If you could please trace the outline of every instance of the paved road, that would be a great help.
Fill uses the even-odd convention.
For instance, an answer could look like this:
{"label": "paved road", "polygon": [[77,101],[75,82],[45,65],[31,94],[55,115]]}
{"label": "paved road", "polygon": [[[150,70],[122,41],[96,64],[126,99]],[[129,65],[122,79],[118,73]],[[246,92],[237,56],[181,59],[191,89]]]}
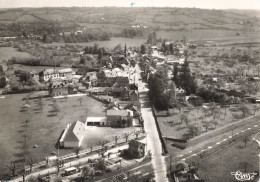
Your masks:
{"label": "paved road", "polygon": [[[66,162],[63,168],[60,169],[63,170],[71,166],[78,166],[80,162],[80,164],[87,163],[88,159],[91,158],[91,159],[101,157],[97,154],[93,154],[93,155],[86,157],[80,158],[77,160],[72,161],[67,163]],[[26,176],[26,180],[30,179],[30,177],[32,177],[37,178],[40,174],[41,176],[45,175],[45,177],[48,173],[51,174],[58,172],[56,167],[51,167],[40,171],[39,171],[32,173]],[[119,150],[127,149],[128,147],[128,145],[123,145],[125,146],[121,146],[107,151],[110,152],[117,152]],[[10,180],[10,181],[14,182],[18,182],[22,181],[22,177],[20,175],[20,177]]]}
{"label": "paved road", "polygon": [[165,160],[163,155],[162,157],[162,146],[159,137],[155,122],[150,105],[148,97],[148,91],[146,83],[145,83],[138,79],[140,79],[140,71],[141,71],[138,65],[136,67],[136,80],[138,80],[138,88],[140,95],[140,100],[142,104],[142,108],[141,110],[142,116],[144,120],[144,126],[145,130],[148,134],[147,141],[147,150],[151,150],[152,156],[152,165],[154,170],[155,178],[156,182],[168,182],[168,178],[166,177],[167,173],[167,170]]}

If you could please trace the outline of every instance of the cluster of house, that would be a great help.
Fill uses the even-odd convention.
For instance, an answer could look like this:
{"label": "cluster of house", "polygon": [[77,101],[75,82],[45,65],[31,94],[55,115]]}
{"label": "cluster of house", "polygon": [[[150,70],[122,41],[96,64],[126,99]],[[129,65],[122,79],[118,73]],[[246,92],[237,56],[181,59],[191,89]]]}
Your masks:
{"label": "cluster of house", "polygon": [[50,69],[47,69],[37,73],[35,71],[31,71],[30,74],[32,77],[41,82],[50,82],[49,87],[49,95],[52,96],[63,96],[77,93],[77,90],[75,84],[76,83],[80,81],[78,80],[82,77],[81,76],[75,75],[75,71],[73,69],[69,68],[59,69],[54,68]]}
{"label": "cluster of house", "polygon": [[83,31],[81,30],[76,30],[75,32],[71,31],[65,32],[61,32],[60,35],[63,36],[77,35],[82,35]]}

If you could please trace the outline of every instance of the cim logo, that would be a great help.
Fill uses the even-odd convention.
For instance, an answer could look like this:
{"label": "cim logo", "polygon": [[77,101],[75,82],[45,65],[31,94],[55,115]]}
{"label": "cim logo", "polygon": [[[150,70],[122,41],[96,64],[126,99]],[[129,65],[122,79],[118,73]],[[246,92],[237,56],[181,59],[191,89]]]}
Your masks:
{"label": "cim logo", "polygon": [[[239,171],[235,172],[231,172],[231,175],[234,175],[236,180],[241,181],[247,181],[254,180],[254,176],[258,175],[256,174],[258,173],[243,173]],[[259,181],[257,182],[260,182],[260,178]]]}

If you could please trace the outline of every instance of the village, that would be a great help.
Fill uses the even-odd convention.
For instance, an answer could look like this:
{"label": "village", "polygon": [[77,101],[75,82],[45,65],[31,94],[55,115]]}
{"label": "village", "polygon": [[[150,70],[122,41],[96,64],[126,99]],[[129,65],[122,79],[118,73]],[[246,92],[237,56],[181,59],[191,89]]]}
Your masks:
{"label": "village", "polygon": [[[102,179],[103,171],[114,174],[113,179],[118,178],[117,180],[128,180],[133,178],[138,174],[133,173],[131,178],[131,169],[136,166],[145,165],[148,170],[153,155],[154,149],[147,150],[147,141],[148,133],[151,132],[149,120],[143,118],[148,113],[142,112],[142,107],[146,107],[148,100],[153,104],[153,111],[149,115],[155,115],[157,125],[152,126],[159,130],[155,135],[162,144],[162,154],[166,154],[172,148],[167,145],[167,140],[174,140],[173,145],[179,147],[181,144],[176,143],[177,138],[183,139],[180,137],[171,137],[164,128],[163,124],[158,121],[159,113],[163,111],[163,107],[168,106],[166,109],[169,116],[170,108],[183,108],[190,107],[187,103],[196,107],[202,106],[206,112],[208,106],[215,114],[214,118],[218,118],[217,106],[211,105],[203,104],[204,97],[192,91],[192,84],[188,88],[180,85],[181,79],[177,80],[178,73],[176,73],[176,69],[181,71],[183,66],[187,63],[187,50],[196,50],[199,45],[183,42],[172,43],[168,42],[151,46],[145,45],[141,45],[141,54],[127,49],[126,43],[122,52],[116,52],[106,56],[98,54],[99,58],[97,63],[91,63],[100,65],[100,68],[87,68],[82,67],[78,68],[65,68],[55,67],[42,70],[38,72],[34,71],[27,72],[14,70],[13,64],[2,65],[2,73],[13,70],[16,76],[20,77],[20,82],[26,86],[30,87],[29,83],[34,84],[39,87],[41,91],[33,90],[24,98],[25,103],[24,108],[30,107],[30,100],[39,100],[39,106],[41,111],[43,106],[42,99],[51,97],[53,104],[53,112],[59,113],[61,109],[57,101],[62,100],[79,97],[77,100],[82,108],[83,97],[89,97],[98,101],[106,105],[105,114],[100,116],[86,114],[84,120],[77,119],[70,121],[62,131],[58,131],[59,135],[56,146],[58,152],[52,151],[45,161],[36,163],[32,158],[27,169],[25,174],[20,173],[27,179],[33,180],[40,173],[42,167],[47,168],[36,178],[47,181],[62,178],[69,180],[75,179],[80,177],[86,179]],[[102,139],[96,146],[92,145],[84,144],[84,138],[89,129],[94,127],[116,128],[118,134],[110,138]],[[167,100],[160,100],[161,94],[156,93],[154,89],[150,90],[156,85],[156,80],[150,83],[150,80],[157,74],[157,70],[163,70],[167,84],[167,90],[162,90],[163,94],[166,91]],[[238,91],[221,89],[218,90],[223,94],[218,96],[221,101],[224,93],[229,95],[229,102],[234,104],[240,102],[237,98],[246,98],[249,102],[256,103],[260,100],[251,96],[244,97],[244,93]],[[13,78],[3,77],[1,80],[4,87],[3,93],[7,93],[14,90],[10,85]],[[197,123],[194,123],[191,128],[188,124],[188,132],[193,136],[198,134],[199,128]],[[206,84],[217,85],[219,79],[223,79],[223,75],[217,75],[211,78]],[[60,155],[59,150],[73,149],[75,154]],[[155,174],[147,172],[145,176],[139,176],[140,180],[141,178],[153,180]],[[84,53],[79,55],[80,64],[86,64],[85,58],[86,48]],[[210,78],[207,76],[198,75],[194,76],[190,75],[190,79],[194,81],[193,77],[196,77],[198,85],[198,79]],[[256,75],[246,78],[256,82],[260,79]],[[183,114],[181,119],[188,123],[190,119]],[[119,132],[123,128],[133,128],[126,132]],[[204,126],[207,130],[212,127],[204,122]],[[244,108],[243,113],[248,114],[247,108]],[[252,106],[256,113],[259,108]],[[150,88],[149,94],[144,97],[144,95]],[[124,173],[121,172],[125,168],[129,171]],[[37,148],[39,144],[35,144],[32,148]],[[125,149],[127,142],[130,148]],[[93,154],[95,157],[84,157]],[[194,168],[192,168],[195,178],[199,178],[194,174]],[[55,174],[60,171],[61,176]],[[122,162],[127,164],[123,167]],[[97,153],[101,157],[96,157]],[[70,168],[66,168],[69,163]],[[162,111],[157,110],[161,107]],[[162,52],[166,49],[168,52]],[[93,55],[87,54],[88,57]],[[162,84],[160,87],[165,88]],[[120,173],[116,171],[120,169]],[[191,83],[187,82],[186,85]]]}
{"label": "village", "polygon": [[[94,33],[84,24],[69,22],[67,26],[51,22],[50,25],[55,33],[43,33],[37,26],[44,27],[44,24],[36,26],[37,32],[28,29],[17,34],[11,33],[0,37],[0,50],[3,56],[0,63],[0,102],[3,130],[0,130],[0,136],[5,136],[1,144],[4,150],[0,152],[1,159],[5,165],[1,167],[0,179],[14,181],[155,181],[162,182],[215,181],[216,177],[210,169],[219,164],[225,178],[232,182],[233,176],[229,174],[237,169],[245,173],[250,170],[257,173],[258,166],[254,163],[258,158],[256,146],[259,129],[260,99],[260,84],[259,43],[219,41],[209,38],[194,40],[185,36],[185,31],[176,41],[169,38],[163,39],[156,33],[155,28],[145,22],[128,24],[121,32],[111,33],[104,32]],[[104,30],[105,21],[113,21],[113,17],[97,16],[96,20],[91,17],[89,26],[95,25]],[[248,36],[245,30],[233,29],[228,32],[238,40],[242,36]],[[143,42],[132,45],[131,40],[135,38]],[[5,25],[13,30],[17,25]],[[253,157],[238,157],[251,153]],[[129,38],[118,41],[120,36]],[[239,26],[245,22],[236,20]],[[230,165],[223,162],[232,159]],[[35,18],[42,19],[32,13],[31,16]],[[113,44],[106,47],[106,41]],[[97,20],[97,25],[92,22]]]}

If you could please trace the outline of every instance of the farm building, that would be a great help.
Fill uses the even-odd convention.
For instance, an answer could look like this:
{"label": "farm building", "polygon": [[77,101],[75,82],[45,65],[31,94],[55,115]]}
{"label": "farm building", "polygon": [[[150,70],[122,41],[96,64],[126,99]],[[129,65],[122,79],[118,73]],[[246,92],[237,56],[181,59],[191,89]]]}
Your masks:
{"label": "farm building", "polygon": [[88,126],[92,126],[90,125],[95,126],[107,126],[107,117],[87,117],[85,125]]}

